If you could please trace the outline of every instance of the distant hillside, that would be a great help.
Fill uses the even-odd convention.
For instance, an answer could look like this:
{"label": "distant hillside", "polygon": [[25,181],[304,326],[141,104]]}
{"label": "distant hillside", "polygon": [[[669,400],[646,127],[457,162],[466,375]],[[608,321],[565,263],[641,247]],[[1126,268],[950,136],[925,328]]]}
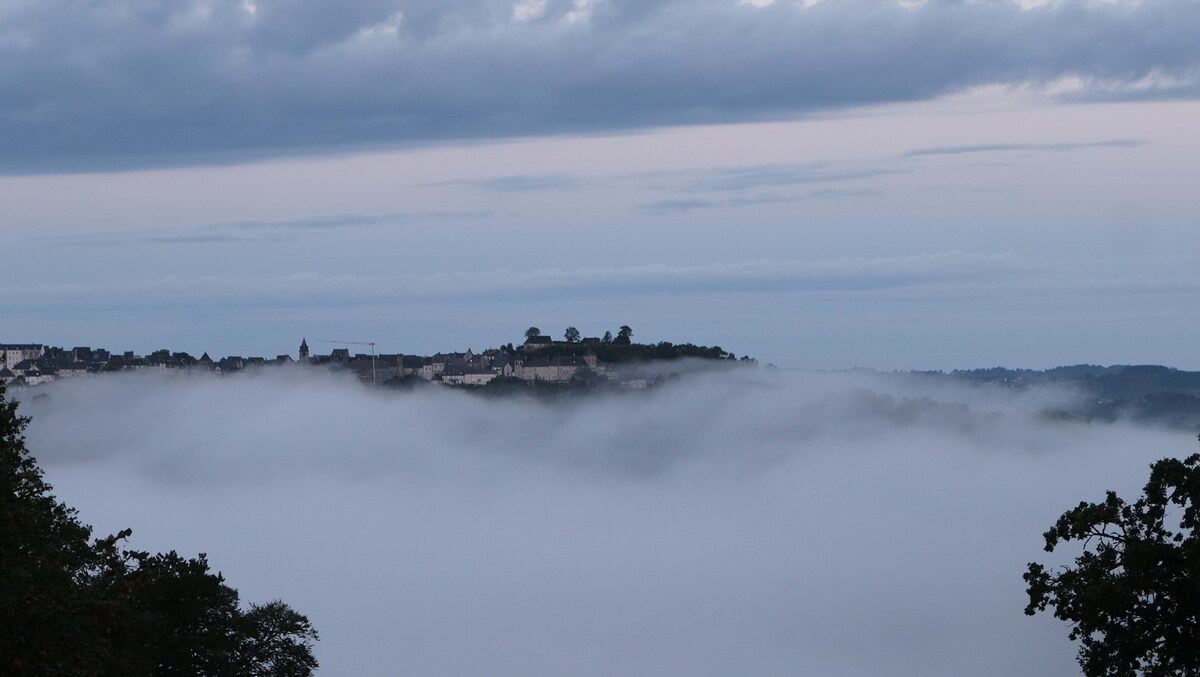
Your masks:
{"label": "distant hillside", "polygon": [[1037,385],[1058,384],[1076,388],[1085,395],[1083,404],[1075,410],[1048,412],[1049,415],[1082,420],[1105,420],[1126,419],[1184,429],[1200,431],[1200,372],[1187,371],[1159,365],[1124,365],[1102,366],[1081,364],[1054,368],[1042,371],[1000,368],[957,370],[948,373],[934,372],[919,372],[923,376],[1017,388],[1031,387]]}

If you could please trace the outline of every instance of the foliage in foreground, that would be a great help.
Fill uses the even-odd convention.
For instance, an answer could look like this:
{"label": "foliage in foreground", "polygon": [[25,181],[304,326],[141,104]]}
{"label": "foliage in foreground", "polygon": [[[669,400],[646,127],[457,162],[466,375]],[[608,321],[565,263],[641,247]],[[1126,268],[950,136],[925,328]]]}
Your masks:
{"label": "foliage in foreground", "polygon": [[318,665],[311,648],[318,636],[307,619],[279,600],[242,609],[237,591],[226,585],[221,574],[211,572],[204,554],[187,559],[175,553],[155,554],[121,548],[131,531],[91,541],[91,528],[79,522],[75,510],[58,501],[25,446],[22,432],[28,420],[17,415],[15,402],[7,401],[0,385],[0,674],[16,676],[98,675],[295,677],[311,675]]}
{"label": "foliage in foreground", "polygon": [[1164,459],[1154,463],[1142,497],[1131,505],[1109,490],[1103,503],[1083,503],[1063,514],[1045,536],[1047,553],[1062,543],[1079,540],[1085,550],[1069,565],[1054,571],[1032,562],[1024,576],[1030,601],[1024,612],[1030,615],[1053,606],[1054,616],[1071,624],[1070,639],[1080,641],[1078,660],[1087,677],[1179,677],[1200,675],[1200,542],[1195,532],[1200,513],[1200,453],[1183,460]]}

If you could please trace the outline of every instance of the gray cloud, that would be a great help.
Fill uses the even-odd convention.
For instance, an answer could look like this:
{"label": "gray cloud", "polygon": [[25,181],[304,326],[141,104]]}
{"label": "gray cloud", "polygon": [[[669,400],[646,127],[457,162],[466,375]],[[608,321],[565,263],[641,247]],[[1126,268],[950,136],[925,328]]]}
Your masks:
{"label": "gray cloud", "polygon": [[810,163],[797,165],[765,165],[742,167],[730,167],[684,172],[668,172],[663,175],[680,182],[679,190],[683,192],[731,192],[763,187],[776,187],[871,178],[883,175],[899,173],[899,169],[880,167],[852,167],[833,165],[826,163]]}
{"label": "gray cloud", "polygon": [[490,215],[488,211],[459,212],[451,211],[428,211],[424,212],[401,212],[370,214],[335,214],[283,219],[244,219],[194,225],[122,229],[53,237],[54,241],[72,244],[102,246],[122,246],[137,243],[162,244],[225,243],[234,242],[280,242],[327,233],[378,226],[451,219],[479,219]]}
{"label": "gray cloud", "polygon": [[906,10],[895,3],[850,0],[803,6],[787,1],[759,8],[729,0],[600,0],[590,3],[547,1],[541,11],[518,12],[510,1],[468,0],[433,3],[404,0],[352,0],[327,7],[297,0],[192,0],[162,4],[123,0],[87,4],[52,0],[8,3],[0,13],[0,170],[10,174],[239,161],[262,157],[473,139],[788,118],[814,111],[864,104],[925,99],[983,84],[1046,84],[1070,77],[1081,84],[1071,97],[1195,97],[1200,53],[1200,14],[1191,0],[1103,3],[1069,0],[1026,11],[1009,2],[964,3],[932,0]]}
{"label": "gray cloud", "polygon": [[461,186],[479,190],[499,192],[519,192],[577,188],[587,183],[582,177],[559,174],[550,175],[512,175],[492,177],[480,179],[466,179],[436,182],[420,185],[427,186]]}
{"label": "gray cloud", "polygon": [[[771,164],[679,170],[656,170],[632,173],[585,176],[581,174],[513,175],[443,181],[417,185],[436,187],[463,187],[477,190],[499,192],[514,192],[573,189],[598,184],[660,190],[682,195],[701,193],[732,193],[763,189],[782,188],[817,183],[852,181],[902,173],[908,170],[888,165],[890,158],[871,166],[860,166],[829,162],[812,162],[800,164]],[[792,195],[761,194],[753,196],[745,195],[732,198],[696,199],[688,197],[654,203],[668,210],[678,207],[685,209],[714,206],[736,206],[848,195],[862,195],[862,191],[827,189]],[[657,207],[651,206],[648,211],[654,211]]]}
{"label": "gray cloud", "polygon": [[473,397],[440,389],[403,394],[368,390],[348,380],[293,370],[240,378],[95,377],[28,391],[22,412],[34,416],[27,439],[59,495],[103,534],[131,526],[135,548],[204,553],[248,599],[282,598],[310,616],[323,638],[317,649],[324,673],[368,677],[399,674],[506,675],[767,675],[1057,677],[1077,672],[1066,627],[1051,618],[1024,618],[1022,572],[1027,561],[1043,559],[1041,532],[1063,511],[1108,489],[1136,494],[1150,460],[1194,448],[1191,435],[1121,425],[1049,423],[1038,412],[1074,396],[1064,391],[932,387],[924,382],[860,374],[749,370],[689,376],[659,391],[562,404]]}
{"label": "gray cloud", "polygon": [[900,157],[915,157],[937,155],[957,155],[979,153],[1042,152],[1068,152],[1098,148],[1135,148],[1145,145],[1147,141],[1134,139],[1117,139],[1093,142],[1030,143],[979,144],[922,148],[907,151]]}
{"label": "gray cloud", "polygon": [[767,299],[783,294],[830,299],[892,301],[926,301],[1045,298],[1175,297],[1200,295],[1200,277],[1186,264],[1166,273],[1159,263],[1108,267],[1092,271],[1030,263],[1014,253],[987,254],[953,251],[902,257],[850,258],[823,260],[755,260],[692,265],[655,264],[638,266],[562,268],[384,275],[334,275],[303,273],[274,276],[225,277],[213,275],[104,282],[0,286],[0,300],[12,311],[76,313],[85,308],[102,314],[133,310],[177,313],[185,309],[237,309],[252,315],[263,309],[303,309],[307,312],[349,313],[366,308],[386,309],[405,304],[493,303],[518,297],[560,304],[598,298],[632,300],[664,296],[704,296],[738,294]]}
{"label": "gray cloud", "polygon": [[954,251],[905,257],[816,261],[748,261],[689,266],[658,265],[567,269],[510,270],[381,276],[298,274],[274,277],[229,278],[213,276],[185,279],[176,277],[125,282],[0,287],[0,298],[16,306],[36,307],[53,298],[105,299],[110,303],[124,301],[139,307],[162,301],[176,307],[193,303],[204,306],[257,299],[261,302],[294,302],[304,299],[306,304],[333,304],[341,306],[399,298],[439,301],[506,298],[515,293],[587,297],[602,291],[607,294],[644,295],[666,293],[759,292],[802,291],[816,292],[940,288],[950,284],[974,287],[1013,277],[1022,270],[1020,258],[1012,254],[983,255]]}
{"label": "gray cloud", "polygon": [[853,197],[868,197],[880,195],[881,191],[874,189],[825,189],[792,194],[764,194],[711,199],[703,198],[683,198],[667,199],[638,205],[638,210],[648,214],[655,215],[683,212],[704,209],[735,208],[768,204],[795,202],[817,199],[833,199]]}

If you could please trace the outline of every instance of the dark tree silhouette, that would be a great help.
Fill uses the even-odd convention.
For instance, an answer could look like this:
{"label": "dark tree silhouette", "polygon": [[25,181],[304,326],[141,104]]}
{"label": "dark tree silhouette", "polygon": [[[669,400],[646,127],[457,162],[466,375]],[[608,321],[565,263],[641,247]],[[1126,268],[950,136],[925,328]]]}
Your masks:
{"label": "dark tree silhouette", "polygon": [[1142,497],[1131,505],[1109,490],[1103,503],[1083,503],[1063,514],[1045,536],[1045,550],[1052,553],[1061,542],[1080,541],[1085,549],[1071,565],[1052,570],[1032,562],[1024,576],[1030,601],[1024,612],[1030,615],[1053,607],[1054,616],[1071,624],[1070,639],[1080,641],[1078,660],[1087,677],[1180,677],[1200,675],[1200,541],[1194,533],[1200,516],[1197,505],[1200,494],[1200,453],[1183,460],[1164,459],[1154,463]]}
{"label": "dark tree silhouette", "polygon": [[130,530],[91,542],[91,529],[79,521],[76,511],[57,500],[24,443],[23,432],[28,420],[20,416],[0,385],[0,673],[7,676],[94,675],[233,677],[237,676],[308,677],[318,665],[311,648],[318,637],[306,618],[279,601],[242,610],[237,591],[225,584],[221,573],[211,573],[205,555],[187,559],[175,553],[153,554],[121,548]]}

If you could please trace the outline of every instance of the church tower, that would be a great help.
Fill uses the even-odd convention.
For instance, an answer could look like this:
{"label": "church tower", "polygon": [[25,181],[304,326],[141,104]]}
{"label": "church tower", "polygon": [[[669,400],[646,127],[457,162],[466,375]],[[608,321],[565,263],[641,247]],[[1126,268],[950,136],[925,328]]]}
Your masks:
{"label": "church tower", "polygon": [[309,348],[306,341],[306,338],[302,338],[302,342],[299,348],[299,362],[306,365],[309,361]]}

